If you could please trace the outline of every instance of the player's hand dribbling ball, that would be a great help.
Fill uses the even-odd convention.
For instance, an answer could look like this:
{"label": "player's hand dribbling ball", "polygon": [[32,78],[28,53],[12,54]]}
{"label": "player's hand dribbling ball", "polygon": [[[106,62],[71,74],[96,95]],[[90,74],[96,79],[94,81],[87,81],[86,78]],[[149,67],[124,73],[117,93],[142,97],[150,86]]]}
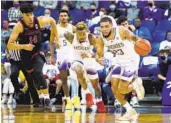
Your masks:
{"label": "player's hand dribbling ball", "polygon": [[151,51],[151,45],[149,41],[145,39],[140,39],[142,40],[137,41],[135,44],[134,48],[137,54],[141,55],[139,56],[144,56],[148,55]]}

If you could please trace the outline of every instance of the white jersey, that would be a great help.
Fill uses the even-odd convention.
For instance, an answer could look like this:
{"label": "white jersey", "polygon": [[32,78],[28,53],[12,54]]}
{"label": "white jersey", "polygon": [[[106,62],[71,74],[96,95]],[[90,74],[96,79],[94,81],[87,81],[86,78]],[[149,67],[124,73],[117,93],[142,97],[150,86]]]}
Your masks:
{"label": "white jersey", "polygon": [[113,40],[109,40],[106,38],[102,36],[102,40],[103,38],[105,49],[104,47],[105,52],[111,52],[113,53],[115,57],[113,57],[113,64],[118,64],[123,66],[124,65],[131,65],[133,62],[134,66],[136,61],[136,65],[138,68],[139,63],[139,59],[140,59],[139,55],[135,52],[134,47],[134,42],[132,41],[126,40],[122,40],[119,33],[119,27],[115,27],[114,30],[115,36]]}
{"label": "white jersey", "polygon": [[85,65],[83,66],[87,69],[99,70],[103,69],[103,65],[102,67],[99,63],[96,62],[95,58],[90,58],[92,57],[82,59],[81,54],[84,53],[88,55],[89,56],[91,56],[93,52],[93,47],[90,43],[89,39],[88,38],[89,33],[87,33],[86,38],[86,40],[84,42],[80,43],[77,38],[75,33],[72,45],[74,50],[73,54],[74,52],[73,57],[74,55],[74,60],[79,61],[80,61]]}
{"label": "white jersey", "polygon": [[72,24],[68,24],[68,26],[66,27],[61,27],[61,25],[59,24],[57,24],[58,34],[59,39],[60,49],[57,49],[57,61],[60,62],[61,62],[65,60],[69,60],[70,58],[67,56],[72,56],[70,54],[73,50],[70,42],[68,41],[67,40],[64,36],[64,35],[66,32],[70,32],[73,33],[73,28]]}
{"label": "white jersey", "polygon": [[90,43],[88,37],[89,34],[87,32],[86,39],[84,42],[80,43],[77,38],[76,34],[75,33],[72,45],[74,50],[74,60],[77,60],[82,61],[82,59],[81,54],[84,53],[90,55],[94,52],[92,52],[93,47]]}

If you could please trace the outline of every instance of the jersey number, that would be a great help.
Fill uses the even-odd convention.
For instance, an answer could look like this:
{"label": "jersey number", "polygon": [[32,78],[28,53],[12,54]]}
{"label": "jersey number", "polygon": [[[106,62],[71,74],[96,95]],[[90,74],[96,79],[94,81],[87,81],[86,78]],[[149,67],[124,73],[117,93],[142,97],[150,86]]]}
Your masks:
{"label": "jersey number", "polygon": [[63,46],[67,46],[67,41],[65,40],[63,40]]}
{"label": "jersey number", "polygon": [[34,36],[29,36],[29,42],[30,44],[34,44],[38,42],[37,37],[37,35],[32,35]]}
{"label": "jersey number", "polygon": [[117,49],[119,50],[113,50],[112,52],[115,58],[116,55],[124,55],[124,51],[123,53],[122,49]]}

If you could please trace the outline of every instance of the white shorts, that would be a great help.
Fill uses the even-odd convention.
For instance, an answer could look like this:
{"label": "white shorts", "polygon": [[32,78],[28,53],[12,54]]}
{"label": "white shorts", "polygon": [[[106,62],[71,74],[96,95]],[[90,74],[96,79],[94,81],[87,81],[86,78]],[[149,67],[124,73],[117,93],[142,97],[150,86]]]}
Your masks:
{"label": "white shorts", "polygon": [[134,77],[135,79],[138,75],[138,68],[135,64],[131,63],[133,64],[129,64],[123,65],[115,64],[112,70],[112,77],[115,78],[119,78],[119,79],[131,82],[133,79]]}
{"label": "white shorts", "polygon": [[62,63],[64,61],[72,62],[74,58],[74,55],[72,49],[65,50],[63,49],[58,49],[56,50],[57,54],[57,62]]}
{"label": "white shorts", "polygon": [[97,71],[100,70],[101,70],[105,67],[101,65],[94,59],[96,58],[86,58],[82,60],[84,61],[83,62],[85,69],[92,69]]}

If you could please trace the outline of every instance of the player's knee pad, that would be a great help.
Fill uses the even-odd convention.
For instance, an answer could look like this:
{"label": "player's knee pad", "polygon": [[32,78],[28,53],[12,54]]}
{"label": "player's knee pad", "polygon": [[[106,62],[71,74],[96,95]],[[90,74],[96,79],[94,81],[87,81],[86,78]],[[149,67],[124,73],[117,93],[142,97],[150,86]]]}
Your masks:
{"label": "player's knee pad", "polygon": [[71,64],[66,60],[64,61],[60,64],[58,68],[60,69],[58,70],[68,70],[70,68]]}
{"label": "player's knee pad", "polygon": [[71,65],[71,69],[78,73],[83,73],[84,71],[84,67],[82,63],[78,62],[75,62]]}
{"label": "player's knee pad", "polygon": [[88,78],[91,79],[98,79],[98,72],[95,70],[89,69],[85,70],[87,71]]}

